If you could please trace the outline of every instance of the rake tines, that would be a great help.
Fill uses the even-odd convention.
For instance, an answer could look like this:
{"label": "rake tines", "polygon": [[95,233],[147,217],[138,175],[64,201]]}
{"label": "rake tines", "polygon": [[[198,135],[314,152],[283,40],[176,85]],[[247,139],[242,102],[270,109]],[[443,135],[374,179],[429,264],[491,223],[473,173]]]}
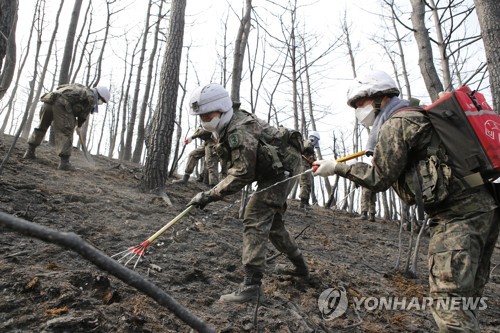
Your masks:
{"label": "rake tines", "polygon": [[153,235],[145,241],[138,245],[127,249],[118,253],[114,254],[111,258],[117,257],[121,255],[117,260],[119,263],[124,262],[124,267],[130,262],[137,256],[138,257],[133,267],[135,269],[141,258],[145,256],[145,251],[148,246],[157,238],[189,212],[194,206],[188,206],[185,210],[164,226]]}
{"label": "rake tines", "polygon": [[147,241],[145,241],[139,245],[132,247],[131,247],[112,256],[110,257],[112,258],[117,257],[121,255],[117,261],[120,263],[124,262],[124,266],[127,266],[128,263],[132,261],[136,257],[138,258],[137,259],[133,267],[135,269],[141,258],[145,256],[145,252],[146,248],[150,243],[148,239]]}

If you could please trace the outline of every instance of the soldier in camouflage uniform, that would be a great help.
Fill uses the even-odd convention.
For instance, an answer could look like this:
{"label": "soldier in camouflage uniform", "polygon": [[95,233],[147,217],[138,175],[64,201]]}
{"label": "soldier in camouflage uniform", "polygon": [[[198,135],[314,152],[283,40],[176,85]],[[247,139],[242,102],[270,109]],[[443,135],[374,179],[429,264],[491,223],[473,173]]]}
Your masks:
{"label": "soldier in camouflage uniform", "polygon": [[204,141],[202,145],[190,152],[186,166],[183,178],[173,182],[176,183],[187,183],[197,164],[199,159],[205,156],[205,166],[207,170],[208,178],[208,184],[211,186],[215,186],[219,182],[218,167],[218,157],[214,149],[215,142],[211,132],[207,131],[200,127],[193,134],[183,142],[187,145],[194,139],[198,138]]}
{"label": "soldier in camouflage uniform", "polygon": [[73,134],[76,124],[78,133],[82,126],[90,114],[97,111],[98,105],[109,101],[110,95],[109,90],[103,86],[99,86],[95,88],[89,88],[77,83],[73,84],[67,84],[59,86],[56,90],[45,94],[40,98],[43,103],[40,113],[40,122],[39,127],[34,129],[28,140],[28,149],[23,157],[26,159],[36,159],[35,150],[41,143],[49,127],[53,126],[55,137],[56,151],[60,159],[59,169],[69,171],[76,169],[68,162],[72,152]]}
{"label": "soldier in camouflage uniform", "polygon": [[[318,131],[311,131],[307,141],[306,139],[304,142],[304,148],[302,156],[302,173],[312,168],[312,164],[316,159],[315,148],[319,148],[319,143],[320,137]],[[306,174],[302,174],[300,178],[300,195],[299,195],[301,202],[299,207],[305,209],[310,209],[309,200],[311,194],[313,178],[312,174],[308,173]]]}
{"label": "soldier in camouflage uniform", "polygon": [[266,263],[267,244],[269,239],[274,246],[288,257],[293,264],[293,268],[283,268],[282,273],[307,277],[309,273],[306,263],[294,239],[285,228],[283,217],[287,207],[287,197],[294,182],[287,181],[266,189],[270,186],[287,179],[291,175],[298,174],[300,169],[300,155],[302,140],[300,133],[281,128],[277,129],[247,112],[233,106],[228,93],[223,87],[217,84],[209,84],[194,91],[191,98],[191,114],[199,115],[203,127],[213,133],[218,138],[216,149],[223,162],[227,163],[228,175],[209,191],[198,193],[188,204],[201,208],[228,195],[237,193],[245,186],[256,181],[258,186],[256,191],[251,197],[246,207],[244,217],[243,246],[242,261],[245,272],[244,283],[234,292],[220,297],[223,302],[245,302],[254,300],[263,293],[261,285]]}
{"label": "soldier in camouflage uniform", "polygon": [[[361,216],[358,218],[361,220],[368,220],[371,222],[375,222],[376,204],[376,192],[374,192],[364,187],[362,187],[361,198]],[[368,216],[369,213],[369,218]]]}
{"label": "soldier in camouflage uniform", "polygon": [[[440,307],[436,299],[456,297],[480,297],[489,277],[490,259],[498,237],[500,216],[498,206],[487,184],[473,186],[466,178],[457,178],[446,162],[446,153],[442,144],[436,149],[431,149],[437,135],[429,120],[422,112],[407,110],[403,112],[394,113],[407,106],[409,102],[398,98],[399,91],[394,81],[384,72],[375,71],[364,77],[355,78],[349,92],[348,104],[356,110],[356,117],[363,123],[379,131],[376,147],[371,165],[361,162],[351,165],[324,160],[315,162],[315,175],[326,176],[337,174],[374,191],[383,191],[392,186],[406,204],[415,204],[418,193],[422,194],[421,202],[425,211],[430,217],[431,237],[428,251],[430,294],[433,299],[431,310],[440,332],[479,332],[477,312],[459,303],[457,307]],[[423,174],[433,176],[423,178]]]}

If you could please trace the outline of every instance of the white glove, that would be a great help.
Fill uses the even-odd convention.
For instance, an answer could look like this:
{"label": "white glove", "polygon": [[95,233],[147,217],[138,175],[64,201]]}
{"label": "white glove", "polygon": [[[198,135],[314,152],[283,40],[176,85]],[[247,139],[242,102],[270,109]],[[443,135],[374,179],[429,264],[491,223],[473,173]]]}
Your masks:
{"label": "white glove", "polygon": [[334,160],[318,160],[313,163],[313,168],[312,166],[314,176],[321,176],[325,177],[334,175],[335,174],[334,170],[337,163],[339,163]]}
{"label": "white glove", "polygon": [[81,127],[76,127],[75,130],[76,132],[80,137],[81,133]]}

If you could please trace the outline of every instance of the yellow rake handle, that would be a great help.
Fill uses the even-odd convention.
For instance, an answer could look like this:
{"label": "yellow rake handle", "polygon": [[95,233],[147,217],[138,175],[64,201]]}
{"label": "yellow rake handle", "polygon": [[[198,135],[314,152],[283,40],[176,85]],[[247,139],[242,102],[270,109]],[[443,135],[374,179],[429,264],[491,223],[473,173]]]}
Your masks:
{"label": "yellow rake handle", "polygon": [[164,226],[154,234],[150,237],[147,239],[148,244],[153,242],[155,240],[167,230],[176,223],[182,218],[190,211],[195,207],[191,205],[190,205],[182,212]]}
{"label": "yellow rake handle", "polygon": [[[365,155],[365,151],[359,151],[361,152],[354,153],[350,155],[337,159],[336,162],[344,162],[361,156]],[[314,172],[319,168],[319,165],[313,165],[311,171]]]}
{"label": "yellow rake handle", "polygon": [[344,157],[342,157],[336,160],[336,162],[344,162],[361,156],[365,155],[366,151],[363,150]]}

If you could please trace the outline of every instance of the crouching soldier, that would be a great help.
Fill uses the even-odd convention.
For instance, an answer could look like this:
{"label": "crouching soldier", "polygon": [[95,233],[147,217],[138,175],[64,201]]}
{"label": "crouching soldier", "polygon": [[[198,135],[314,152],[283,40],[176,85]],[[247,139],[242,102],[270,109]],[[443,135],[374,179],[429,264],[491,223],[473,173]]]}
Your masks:
{"label": "crouching soldier", "polygon": [[69,171],[76,170],[69,162],[71,154],[73,139],[73,133],[76,124],[78,132],[91,113],[97,112],[98,105],[109,102],[110,97],[110,93],[107,87],[101,86],[94,88],[89,88],[80,84],[63,84],[55,90],[42,96],[41,100],[43,103],[40,113],[40,123],[38,127],[34,129],[28,140],[29,147],[23,157],[25,159],[36,159],[35,150],[41,143],[49,127],[52,125],[54,130],[55,136],[56,151],[61,160],[57,169]]}

